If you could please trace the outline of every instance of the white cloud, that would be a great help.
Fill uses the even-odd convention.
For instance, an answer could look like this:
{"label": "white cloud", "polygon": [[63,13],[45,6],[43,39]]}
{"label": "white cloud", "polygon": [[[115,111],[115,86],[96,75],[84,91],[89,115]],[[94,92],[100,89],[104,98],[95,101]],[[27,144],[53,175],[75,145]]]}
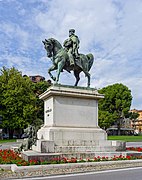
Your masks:
{"label": "white cloud", "polygon": [[[142,67],[141,63],[142,51],[142,38],[141,34],[142,30],[142,25],[141,21],[142,17],[142,0],[137,0],[133,1],[101,0],[59,0],[53,1],[42,0],[30,1],[26,0],[21,2],[14,1],[11,4],[16,13],[11,9],[9,18],[5,15],[3,19],[0,18],[1,27],[0,31],[2,35],[0,33],[1,42],[3,42],[0,52],[4,51],[0,59],[3,63],[0,63],[2,65],[6,62],[8,66],[17,64],[18,69],[29,75],[36,74],[40,74],[44,76],[48,79],[47,70],[52,64],[50,60],[46,57],[46,52],[41,41],[47,38],[53,37],[62,43],[68,36],[68,30],[71,28],[76,28],[76,33],[80,39],[80,52],[85,54],[90,52],[94,54],[95,58],[94,64],[90,72],[92,77],[91,82],[91,86],[99,88],[115,83],[124,83],[132,90],[133,100],[132,107],[140,109],[142,108],[140,91],[142,87],[141,78]],[[65,73],[61,73],[60,82],[64,84],[74,84],[75,79],[74,79],[73,74]],[[82,72],[81,74],[81,79],[79,85],[86,85],[87,79]],[[19,15],[21,19],[14,21]],[[10,17],[14,16],[14,20]],[[3,59],[8,59],[4,62]],[[14,7],[14,2],[15,4],[15,10]]]}

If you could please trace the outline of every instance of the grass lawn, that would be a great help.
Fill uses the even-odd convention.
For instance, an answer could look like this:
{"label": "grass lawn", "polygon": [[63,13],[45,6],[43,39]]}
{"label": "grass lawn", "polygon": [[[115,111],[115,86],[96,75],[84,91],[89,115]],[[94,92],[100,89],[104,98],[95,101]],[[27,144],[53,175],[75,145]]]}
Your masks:
{"label": "grass lawn", "polygon": [[16,139],[3,139],[5,140],[0,140],[0,144],[1,143],[14,142],[16,142]]}
{"label": "grass lawn", "polygon": [[108,136],[108,140],[120,140],[128,142],[131,142],[142,141],[142,136]]}
{"label": "grass lawn", "polygon": [[[120,140],[128,142],[132,142],[141,141],[142,143],[142,135],[138,135],[140,136],[108,136],[108,140]],[[0,143],[15,142],[16,142],[16,139],[3,139],[5,140],[0,140]]]}

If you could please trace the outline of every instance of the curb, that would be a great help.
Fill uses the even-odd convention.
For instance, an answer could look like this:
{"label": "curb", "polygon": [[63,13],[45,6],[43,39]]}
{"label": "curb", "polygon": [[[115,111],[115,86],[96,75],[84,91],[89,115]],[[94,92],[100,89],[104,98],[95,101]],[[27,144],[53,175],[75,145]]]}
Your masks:
{"label": "curb", "polygon": [[74,168],[72,169],[79,168],[88,167],[105,166],[118,165],[116,166],[123,165],[127,165],[128,163],[129,167],[139,166],[141,165],[142,167],[142,160],[122,160],[120,161],[113,161],[97,162],[93,162],[77,163],[60,164],[48,165],[40,165],[24,166],[17,166],[16,164],[4,165],[0,165],[0,169],[9,170],[11,170],[13,172],[28,172],[41,171],[53,169],[67,169]]}

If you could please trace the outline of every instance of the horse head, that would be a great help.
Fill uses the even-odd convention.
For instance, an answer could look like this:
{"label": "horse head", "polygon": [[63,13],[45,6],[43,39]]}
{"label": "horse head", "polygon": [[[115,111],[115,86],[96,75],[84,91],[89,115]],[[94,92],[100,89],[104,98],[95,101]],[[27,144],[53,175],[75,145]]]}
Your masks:
{"label": "horse head", "polygon": [[42,41],[44,45],[45,50],[46,48],[47,53],[47,57],[51,58],[52,57],[53,49],[53,45],[54,47],[53,43],[52,38],[48,39],[49,40],[45,39],[45,41]]}
{"label": "horse head", "polygon": [[62,46],[56,39],[52,38],[48,38],[50,39],[45,39],[45,41],[42,41],[47,52],[47,55],[49,58],[53,56],[54,55],[58,54],[59,50],[62,49]]}

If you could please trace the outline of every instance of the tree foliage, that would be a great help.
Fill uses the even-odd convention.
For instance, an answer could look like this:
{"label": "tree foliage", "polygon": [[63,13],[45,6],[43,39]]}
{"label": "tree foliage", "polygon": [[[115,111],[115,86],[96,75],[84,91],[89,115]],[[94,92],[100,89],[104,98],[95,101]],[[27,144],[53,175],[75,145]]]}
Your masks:
{"label": "tree foliage", "polygon": [[28,77],[23,78],[21,72],[20,72],[16,69],[14,67],[10,69],[4,67],[1,71],[0,80],[0,86],[1,96],[0,96],[2,116],[3,116],[3,125],[4,127],[8,127],[12,129],[17,128],[24,128],[24,126],[31,122],[34,117],[35,119],[35,115],[36,107],[35,108],[36,99],[35,95],[31,89],[32,83]]}
{"label": "tree foliage", "polygon": [[37,126],[37,124],[39,124],[40,121],[40,124],[43,123],[44,117],[44,104],[43,100],[39,99],[39,95],[46,91],[47,89],[50,85],[47,81],[40,81],[42,82],[33,83],[32,85],[32,89],[36,97],[36,111],[37,121],[34,121],[33,125]]}
{"label": "tree foliage", "polygon": [[128,112],[130,109],[132,98],[131,91],[125,85],[116,83],[118,84],[110,85],[99,90],[99,93],[104,94],[104,99],[101,99],[99,102],[99,123],[100,127],[104,128],[108,128],[109,127],[114,123],[116,123],[119,128],[121,125],[121,121],[128,113]]}
{"label": "tree foliage", "polygon": [[28,124],[37,125],[41,124],[42,121],[43,123],[43,101],[38,99],[38,95],[42,93],[46,90],[49,85],[46,81],[44,82],[34,83],[26,76],[23,77],[21,72],[20,72],[16,69],[14,67],[9,69],[4,67],[1,69],[0,80],[0,113],[3,117],[3,121],[2,125],[3,127],[7,127],[9,130],[12,129],[24,128],[28,126]]}
{"label": "tree foliage", "polygon": [[139,116],[139,113],[135,112],[129,112],[127,116],[132,120],[136,120]]}

